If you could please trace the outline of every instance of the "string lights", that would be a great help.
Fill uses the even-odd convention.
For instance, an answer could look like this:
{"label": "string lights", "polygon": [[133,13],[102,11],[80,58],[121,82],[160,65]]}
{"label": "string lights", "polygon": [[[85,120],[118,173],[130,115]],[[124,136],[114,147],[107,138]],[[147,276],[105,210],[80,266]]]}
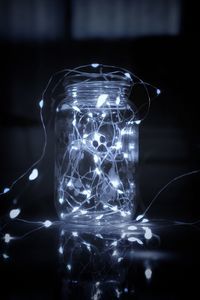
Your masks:
{"label": "string lights", "polygon": [[[134,105],[129,99],[130,93],[135,85],[142,85],[146,93],[147,99],[147,112],[150,106],[150,96],[148,92],[149,85],[130,72],[121,68],[94,63],[90,65],[79,67],[72,70],[63,70],[53,75],[42,93],[42,97],[38,104],[40,111],[41,122],[44,134],[44,142],[41,155],[28,169],[8,186],[4,187],[0,195],[9,198],[10,193],[20,180],[25,178],[30,183],[37,180],[40,176],[41,171],[39,165],[45,155],[47,144],[47,121],[51,118],[47,114],[55,115],[56,135],[56,204],[58,209],[60,220],[41,220],[31,221],[24,218],[23,209],[23,203],[18,204],[19,194],[12,203],[5,222],[1,230],[2,239],[7,245],[13,240],[21,239],[38,230],[64,224],[67,219],[74,222],[94,221],[96,225],[109,225],[116,222],[120,219],[124,222],[131,219],[136,211],[136,168],[138,157],[138,126],[143,119],[139,119],[138,111]],[[5,230],[11,222],[22,223],[35,227],[20,236],[14,236]],[[50,111],[48,111],[47,97],[51,100]],[[9,259],[8,253],[2,253],[3,259]]]}
{"label": "string lights", "polygon": [[57,142],[56,149],[56,204],[61,218],[75,222],[90,221],[101,222],[115,222],[121,219],[129,219],[135,214],[136,208],[136,167],[138,159],[138,120],[137,111],[134,105],[128,99],[134,84],[134,80],[129,73],[123,70],[114,68],[107,68],[101,65],[96,64],[92,64],[92,69],[88,72],[81,70],[77,70],[70,72],[69,76],[65,77],[64,86],[65,91],[62,99],[56,109],[56,138]]}
{"label": "string lights", "polygon": [[[152,232],[151,228],[152,224],[148,223],[146,227],[139,223],[122,223],[118,225],[111,224],[108,231],[107,226],[91,226],[83,225],[77,230],[78,224],[68,224],[61,229],[60,236],[60,244],[58,250],[61,262],[62,269],[64,273],[66,292],[65,297],[68,297],[68,290],[72,296],[72,289],[77,290],[80,286],[83,290],[87,288],[87,283],[90,282],[90,287],[87,293],[87,299],[105,299],[109,295],[116,299],[120,299],[127,294],[131,295],[132,287],[130,284],[128,286],[124,285],[124,279],[131,272],[135,272],[135,267],[138,268],[138,259],[141,260],[144,272],[143,276],[147,283],[150,281],[153,275],[154,260],[158,257],[154,249],[159,245],[159,238]],[[149,235],[146,234],[148,230]],[[135,259],[137,262],[135,265]],[[85,283],[83,286],[83,280]]]}
{"label": "string lights", "polygon": [[[9,197],[11,190],[22,178],[26,178],[30,184],[38,179],[43,170],[38,167],[45,154],[47,143],[46,109],[48,105],[46,93],[50,94],[51,114],[55,115],[56,157],[55,177],[56,181],[56,203],[59,219],[55,221],[47,219],[32,221],[23,218],[23,202],[20,206],[16,200],[9,208],[5,222],[1,228],[1,239],[5,246],[0,254],[5,261],[9,261],[10,257],[8,248],[13,241],[21,239],[40,229],[48,230],[54,226],[60,227],[60,243],[58,247],[58,253],[63,260],[65,270],[69,277],[73,274],[84,274],[93,270],[95,265],[101,266],[100,271],[91,273],[93,275],[91,299],[100,299],[104,294],[105,280],[107,289],[110,283],[113,295],[117,298],[131,292],[130,287],[122,286],[121,273],[125,274],[127,269],[127,260],[130,260],[130,253],[134,252],[134,258],[141,257],[144,261],[144,278],[149,282],[153,275],[153,270],[149,256],[140,250],[160,239],[154,234],[152,223],[146,217],[147,212],[158,197],[171,183],[186,176],[196,174],[199,170],[192,171],[174,178],[163,187],[156,195],[145,210],[138,216],[136,212],[137,205],[136,200],[136,170],[138,158],[138,126],[148,114],[151,100],[148,90],[149,85],[126,70],[95,63],[89,66],[78,67],[72,70],[64,70],[51,77],[38,104],[44,135],[44,143],[41,156],[20,176],[10,185],[2,189],[1,197]],[[147,97],[145,117],[139,117],[139,110],[130,100],[130,95],[136,85],[141,85]],[[10,229],[10,223],[16,224],[22,222],[33,227],[21,235],[15,236]],[[175,221],[171,225],[181,225],[187,223]],[[153,87],[156,95],[160,95],[160,90]],[[105,274],[105,270],[110,270],[111,278]],[[98,277],[102,270],[103,280]],[[78,279],[70,282],[78,283]],[[199,223],[195,222],[189,225]]]}

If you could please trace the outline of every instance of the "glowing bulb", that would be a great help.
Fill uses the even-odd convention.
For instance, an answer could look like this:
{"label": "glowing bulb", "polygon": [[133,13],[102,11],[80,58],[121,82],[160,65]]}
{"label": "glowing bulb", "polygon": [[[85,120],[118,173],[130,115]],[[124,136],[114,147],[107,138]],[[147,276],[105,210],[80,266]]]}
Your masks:
{"label": "glowing bulb", "polygon": [[128,241],[132,242],[136,242],[137,239],[134,237],[130,237],[129,236]]}
{"label": "glowing bulb", "polygon": [[63,254],[63,247],[61,245],[58,250],[59,253],[62,254]]}
{"label": "glowing bulb", "polygon": [[73,150],[77,150],[79,149],[75,146],[72,146],[71,149]]}
{"label": "glowing bulb", "polygon": [[98,238],[103,239],[103,236],[100,234],[96,234],[96,238],[97,236]]}
{"label": "glowing bulb", "polygon": [[67,268],[70,272],[71,270],[71,265],[69,264],[67,264]]}
{"label": "glowing bulb", "polygon": [[132,242],[136,242],[141,245],[143,245],[143,242],[139,239],[135,237],[130,237],[129,236],[128,241]]}
{"label": "glowing bulb", "polygon": [[137,227],[133,225],[132,225],[128,227],[128,230],[137,230]]}
{"label": "glowing bulb", "polygon": [[34,168],[29,176],[29,180],[31,181],[35,180],[38,176],[38,169],[35,168],[35,170]]}
{"label": "glowing bulb", "polygon": [[108,95],[106,94],[101,94],[98,98],[96,106],[98,108],[102,106],[106,101],[108,97]]}
{"label": "glowing bulb", "polygon": [[126,217],[127,215],[124,211],[120,211],[120,213],[122,217]]}
{"label": "glowing bulb", "polygon": [[87,196],[88,197],[92,196],[91,195],[91,191],[89,190],[85,190],[81,193]]}
{"label": "glowing bulb", "polygon": [[119,105],[120,103],[120,99],[119,95],[116,99],[116,105]]}
{"label": "glowing bulb", "polygon": [[116,212],[117,210],[118,212],[118,210],[117,206],[112,206],[111,209],[112,210]]}
{"label": "glowing bulb", "polygon": [[135,144],[134,143],[130,143],[129,146],[129,148],[130,150],[135,149]]}
{"label": "glowing bulb", "polygon": [[97,175],[100,175],[101,174],[101,170],[98,168],[96,168],[95,171]]}
{"label": "glowing bulb", "polygon": [[96,220],[99,220],[103,218],[103,214],[98,216],[97,215]]}
{"label": "glowing bulb", "polygon": [[94,158],[94,162],[97,163],[98,163],[99,159],[99,158],[95,153],[93,157]]}
{"label": "glowing bulb", "polygon": [[127,131],[124,127],[121,131],[121,135],[123,135],[127,134]]}
{"label": "glowing bulb", "polygon": [[122,191],[118,189],[118,191],[117,189],[118,194],[123,194],[123,191]]}
{"label": "glowing bulb", "polygon": [[142,227],[145,232],[144,237],[148,240],[152,238],[152,232],[150,228],[148,227]]}
{"label": "glowing bulb", "polygon": [[115,179],[113,179],[112,178],[111,183],[113,186],[113,187],[117,188],[119,185],[119,180]]}
{"label": "glowing bulb", "polygon": [[76,212],[79,208],[80,207],[74,207],[72,211],[72,212]]}
{"label": "glowing bulb", "polygon": [[91,251],[91,249],[90,245],[87,245],[88,252],[89,251]]}
{"label": "glowing bulb", "polygon": [[3,192],[4,194],[9,192],[10,190],[10,188],[4,188]]}
{"label": "glowing bulb", "polygon": [[93,63],[90,65],[94,68],[96,68],[100,65],[97,63]]}
{"label": "glowing bulb", "polygon": [[117,289],[115,289],[117,298],[120,298],[121,292]]}
{"label": "glowing bulb", "polygon": [[[121,135],[127,135],[125,134],[129,135],[133,135],[133,130],[130,128],[123,128],[121,131]],[[128,123],[133,124],[132,122],[128,122]]]}
{"label": "glowing bulb", "polygon": [[131,79],[131,77],[130,73],[126,72],[124,75],[128,78]]}
{"label": "glowing bulb", "polygon": [[4,259],[8,259],[10,257],[5,253],[2,254],[2,255]]}
{"label": "glowing bulb", "polygon": [[150,280],[152,276],[152,270],[149,268],[148,267],[145,271],[145,275],[146,279]]}
{"label": "glowing bulb", "polygon": [[44,103],[43,99],[39,101],[39,107],[42,108],[43,108]]}
{"label": "glowing bulb", "polygon": [[91,245],[89,243],[85,242],[82,243],[87,247],[88,251],[91,251]]}
{"label": "glowing bulb", "polygon": [[141,120],[136,120],[135,122],[138,126],[141,122]]}
{"label": "glowing bulb", "polygon": [[128,153],[123,153],[124,158],[128,159],[126,158],[128,158]]}
{"label": "glowing bulb", "polygon": [[72,106],[72,107],[75,111],[80,112],[80,109],[76,106]]}
{"label": "glowing bulb", "polygon": [[141,220],[144,216],[145,215],[139,215],[136,217],[136,221],[137,221]]}
{"label": "glowing bulb", "polygon": [[149,220],[146,218],[145,217],[142,221],[142,223],[147,223]]}
{"label": "glowing bulb", "polygon": [[126,237],[126,233],[123,232],[121,235],[121,237],[122,239]]}
{"label": "glowing bulb", "polygon": [[4,239],[5,243],[9,243],[13,238],[11,237],[9,233],[7,233],[4,235]]}
{"label": "glowing bulb", "polygon": [[115,145],[115,148],[118,150],[122,148],[122,143],[118,141]]}
{"label": "glowing bulb", "polygon": [[161,92],[161,90],[159,89],[156,90],[157,95],[159,95]]}
{"label": "glowing bulb", "polygon": [[15,218],[20,214],[21,210],[19,209],[14,209],[10,211],[9,215],[11,219],[14,219]]}
{"label": "glowing bulb", "polygon": [[117,241],[115,241],[110,244],[113,246],[117,246]]}
{"label": "glowing bulb", "polygon": [[99,143],[100,137],[99,133],[95,132],[94,135],[94,140],[98,141]]}
{"label": "glowing bulb", "polygon": [[78,237],[78,232],[72,232],[72,236],[77,237]]}
{"label": "glowing bulb", "polygon": [[47,220],[43,223],[46,228],[50,227],[52,224],[52,222],[48,220]]}
{"label": "glowing bulb", "polygon": [[64,200],[62,197],[60,198],[59,199],[59,203],[62,204],[63,204]]}
{"label": "glowing bulb", "polygon": [[72,187],[73,185],[71,180],[69,180],[67,184],[68,187]]}

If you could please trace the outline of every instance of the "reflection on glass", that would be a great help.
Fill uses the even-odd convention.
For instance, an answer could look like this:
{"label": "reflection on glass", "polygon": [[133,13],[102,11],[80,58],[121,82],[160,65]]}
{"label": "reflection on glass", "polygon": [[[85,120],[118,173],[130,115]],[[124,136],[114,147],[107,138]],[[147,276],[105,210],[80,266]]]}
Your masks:
{"label": "reflection on glass", "polygon": [[130,220],[135,213],[136,209],[136,168],[138,157],[138,127],[135,107],[129,103],[128,97],[134,84],[130,74],[117,69],[104,70],[102,66],[99,68],[95,66],[91,72],[79,72],[78,74],[74,71],[64,80],[64,92],[56,110],[56,119],[55,123],[56,139],[56,205],[61,219],[76,222],[88,221],[97,223],[101,222],[117,222],[120,220]]}
{"label": "reflection on glass", "polygon": [[129,223],[107,227],[103,226],[89,226],[69,225],[65,226],[60,229],[60,244],[57,251],[60,253],[63,276],[63,298],[72,299],[80,294],[85,299],[119,299],[126,295],[131,295],[135,293],[134,278],[132,278],[132,285],[128,284],[127,280],[131,273],[136,274],[139,261],[143,266],[143,281],[149,282],[153,274],[152,265],[157,256],[156,248],[159,246],[159,239],[152,231],[151,224],[147,223]]}

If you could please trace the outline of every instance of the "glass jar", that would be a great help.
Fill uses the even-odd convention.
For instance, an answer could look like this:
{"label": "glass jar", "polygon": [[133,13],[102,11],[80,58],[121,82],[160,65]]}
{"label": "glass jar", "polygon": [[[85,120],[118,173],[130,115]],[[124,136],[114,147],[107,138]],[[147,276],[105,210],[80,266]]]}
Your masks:
{"label": "glass jar", "polygon": [[128,101],[133,85],[133,80],[130,74],[126,70],[111,68],[106,68],[101,65],[97,65],[86,72],[79,69],[75,69],[67,74],[63,81],[64,92],[58,105],[56,111],[55,128],[56,142],[55,165],[55,198],[57,210],[61,219],[74,222],[79,222],[91,221],[96,223],[109,222],[115,223],[122,219],[124,221],[131,218],[134,214],[136,209],[136,168],[138,160],[138,126],[136,118],[136,109],[134,105]]}

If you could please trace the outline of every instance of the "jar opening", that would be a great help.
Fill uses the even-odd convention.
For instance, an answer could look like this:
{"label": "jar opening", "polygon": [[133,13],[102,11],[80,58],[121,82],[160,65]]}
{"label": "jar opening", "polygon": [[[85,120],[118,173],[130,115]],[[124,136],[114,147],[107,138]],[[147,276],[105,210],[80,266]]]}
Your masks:
{"label": "jar opening", "polygon": [[90,103],[94,105],[99,108],[103,105],[107,104],[112,105],[121,105],[127,101],[130,91],[131,86],[125,82],[121,81],[117,82],[113,81],[88,81],[77,83],[66,86],[65,91],[65,95],[64,102],[76,102],[81,103],[86,105]]}

